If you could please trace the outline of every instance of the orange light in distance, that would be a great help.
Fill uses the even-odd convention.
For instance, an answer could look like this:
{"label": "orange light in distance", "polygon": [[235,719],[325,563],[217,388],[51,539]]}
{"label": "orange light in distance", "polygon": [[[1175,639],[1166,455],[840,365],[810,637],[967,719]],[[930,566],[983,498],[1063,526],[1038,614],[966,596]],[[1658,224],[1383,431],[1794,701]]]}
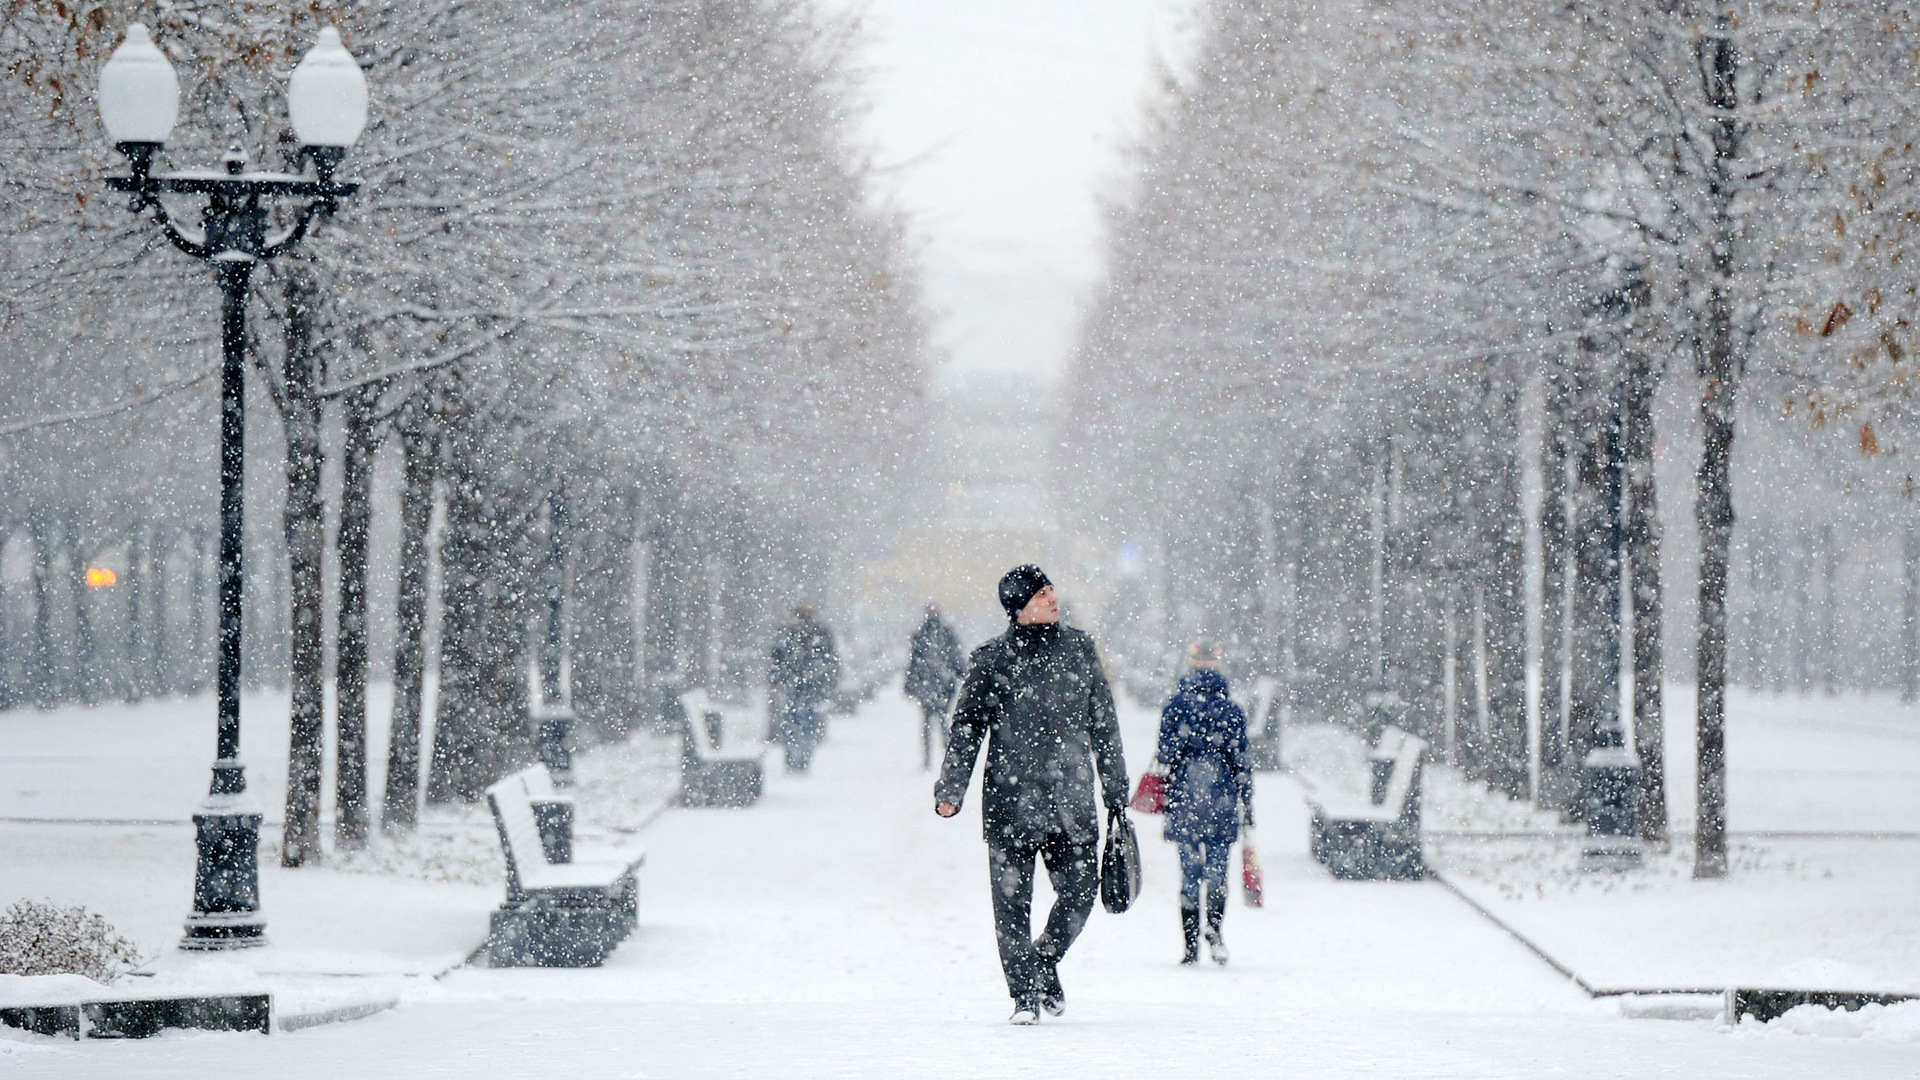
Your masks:
{"label": "orange light in distance", "polygon": [[117,582],[117,573],[110,568],[88,567],[85,573],[86,584],[92,588],[106,588],[114,586]]}

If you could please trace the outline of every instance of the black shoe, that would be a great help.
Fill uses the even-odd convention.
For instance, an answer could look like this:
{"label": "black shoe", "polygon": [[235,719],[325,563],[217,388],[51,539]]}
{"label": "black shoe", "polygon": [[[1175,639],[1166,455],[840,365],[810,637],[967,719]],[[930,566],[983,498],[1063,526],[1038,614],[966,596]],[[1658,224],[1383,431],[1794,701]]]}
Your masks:
{"label": "black shoe", "polygon": [[1065,1005],[1064,993],[1057,970],[1057,960],[1041,959],[1039,966],[1041,989],[1039,1004],[1046,1013],[1053,1016],[1059,1016],[1064,1013]]}
{"label": "black shoe", "polygon": [[1192,965],[1197,963],[1199,956],[1199,908],[1182,905],[1180,910],[1184,944],[1184,954],[1180,962],[1184,965]]}
{"label": "black shoe", "polygon": [[1037,1000],[1023,1000],[1016,1003],[1016,1007],[1010,1018],[1010,1024],[1017,1026],[1029,1026],[1036,1025],[1039,1021],[1039,1006]]}

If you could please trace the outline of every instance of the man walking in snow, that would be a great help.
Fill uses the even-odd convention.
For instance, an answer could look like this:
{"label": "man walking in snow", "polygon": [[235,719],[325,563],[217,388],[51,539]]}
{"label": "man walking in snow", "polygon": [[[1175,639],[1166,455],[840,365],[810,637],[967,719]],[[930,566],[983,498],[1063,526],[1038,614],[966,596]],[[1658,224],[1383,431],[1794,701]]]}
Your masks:
{"label": "man walking in snow", "polygon": [[[1065,1010],[1058,965],[1091,913],[1098,890],[1100,829],[1093,774],[1099,773],[1099,795],[1110,816],[1125,812],[1128,783],[1113,697],[1090,636],[1060,623],[1058,599],[1047,576],[1035,565],[1010,570],[999,582],[999,598],[1012,623],[1004,633],[974,650],[953,712],[944,766],[934,792],[937,814],[953,818],[959,811],[984,740],[988,743],[982,809],[999,954],[1015,1009],[1010,1021],[1023,1025],[1037,1023],[1041,1009],[1056,1016]],[[1045,864],[1057,897],[1041,936],[1031,939],[1031,903],[1036,857]]]}
{"label": "man walking in snow", "polygon": [[783,745],[788,772],[808,772],[815,748],[823,735],[823,707],[839,682],[840,664],[832,633],[817,620],[811,608],[803,604],[794,609],[794,622],[780,630],[771,654],[769,672],[770,689],[778,725],[775,735]]}
{"label": "man walking in snow", "polygon": [[906,694],[921,705],[923,716],[923,769],[931,769],[937,737],[944,739],[944,719],[964,664],[957,636],[941,616],[936,604],[929,602],[926,606],[923,621],[910,640],[910,656],[904,687]]}

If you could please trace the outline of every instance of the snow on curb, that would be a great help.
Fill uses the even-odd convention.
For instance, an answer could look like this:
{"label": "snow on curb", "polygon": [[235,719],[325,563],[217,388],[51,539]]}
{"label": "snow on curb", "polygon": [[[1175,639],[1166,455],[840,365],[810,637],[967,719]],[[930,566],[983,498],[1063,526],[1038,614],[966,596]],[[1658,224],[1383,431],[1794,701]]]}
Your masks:
{"label": "snow on curb", "polygon": [[1868,1003],[1855,1010],[1812,1004],[1799,1005],[1763,1025],[1766,1031],[1796,1035],[1920,1042],[1920,999],[1890,1004]]}
{"label": "snow on curb", "polygon": [[328,1024],[365,1018],[397,1007],[400,1003],[398,996],[276,1017],[276,1028],[283,1032],[292,1032]]}

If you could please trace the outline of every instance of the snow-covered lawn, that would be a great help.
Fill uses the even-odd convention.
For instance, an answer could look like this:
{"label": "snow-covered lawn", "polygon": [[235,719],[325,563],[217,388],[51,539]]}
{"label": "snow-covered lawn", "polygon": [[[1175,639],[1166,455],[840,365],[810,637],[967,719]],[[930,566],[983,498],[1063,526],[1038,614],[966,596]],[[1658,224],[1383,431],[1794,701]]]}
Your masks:
{"label": "snow-covered lawn", "polygon": [[[1915,1053],[1899,1013],[1866,1040],[1795,1034],[1786,1024],[1724,1032],[1710,1023],[1626,1019],[1615,1004],[1590,1000],[1439,884],[1335,883],[1305,855],[1305,812],[1292,782],[1263,773],[1258,797],[1268,905],[1229,908],[1230,967],[1179,968],[1175,859],[1145,820],[1147,890],[1133,913],[1096,916],[1062,969],[1070,1010],[1034,1029],[1012,1029],[994,951],[976,800],[951,823],[931,814],[930,777],[918,769],[918,714],[891,693],[853,717],[838,719],[811,776],[771,775],[767,798],[749,811],[670,811],[646,829],[640,929],[601,970],[456,970],[444,977],[391,975],[403,1004],[369,1019],[268,1036],[170,1034],[145,1042],[83,1044],[0,1032],[0,1069],[28,1076],[534,1076],[538,1077],[1291,1076],[1912,1076]],[[185,905],[189,847],[135,827],[11,825],[0,837],[10,856],[0,871],[0,895],[58,889],[60,898],[109,906],[90,892],[117,894],[110,916],[153,947],[170,946]],[[248,958],[296,954],[319,908],[372,918],[393,885],[441,898],[415,904],[418,939],[400,944],[357,922],[334,922],[329,947],[416,956],[475,943],[497,893],[485,886],[333,871],[268,872],[263,882],[277,944]],[[1130,761],[1137,772],[1149,754],[1152,714],[1125,710]],[[0,789],[18,784],[21,769],[0,760]]]}
{"label": "snow-covered lawn", "polygon": [[[1920,710],[1884,697],[1734,693],[1728,734],[1731,874],[1721,881],[1692,880],[1693,752],[1691,730],[1683,723],[1670,727],[1666,744],[1675,835],[1671,851],[1650,853],[1645,868],[1621,874],[1588,874],[1579,869],[1580,832],[1486,795],[1444,768],[1429,774],[1429,852],[1451,881],[1596,987],[1658,989],[1755,987],[1920,993],[1920,751]],[[1691,716],[1690,689],[1669,687],[1669,704],[1677,718]],[[1531,836],[1505,838],[1484,835],[1503,829],[1532,832]]]}
{"label": "snow-covered lawn", "polygon": [[[0,713],[0,819],[185,821],[206,792],[215,751],[215,710],[211,696],[157,700],[131,705],[111,702],[92,707],[67,706],[45,711],[24,709]],[[241,749],[249,790],[271,827],[279,824],[284,814],[288,753],[288,695],[283,691],[264,691],[242,695]],[[369,688],[369,788],[374,792],[383,791],[391,685],[382,683]],[[333,797],[333,747],[329,737],[323,781],[323,812],[331,820]]]}

